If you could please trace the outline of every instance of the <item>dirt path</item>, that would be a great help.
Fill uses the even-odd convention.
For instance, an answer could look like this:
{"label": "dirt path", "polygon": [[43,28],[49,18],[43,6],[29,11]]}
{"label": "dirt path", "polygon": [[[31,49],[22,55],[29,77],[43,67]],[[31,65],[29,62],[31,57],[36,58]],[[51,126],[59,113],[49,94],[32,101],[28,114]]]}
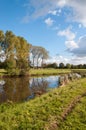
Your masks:
{"label": "dirt path", "polygon": [[80,95],[79,95],[72,100],[69,104],[64,110],[61,115],[59,121],[60,119],[59,123],[60,122],[59,124],[58,121],[55,121],[51,123],[50,124],[49,128],[45,129],[48,130],[58,130],[59,126],[63,123],[61,122],[65,122],[64,121],[67,117],[73,110],[80,101],[82,98],[86,96],[86,91],[84,92]]}

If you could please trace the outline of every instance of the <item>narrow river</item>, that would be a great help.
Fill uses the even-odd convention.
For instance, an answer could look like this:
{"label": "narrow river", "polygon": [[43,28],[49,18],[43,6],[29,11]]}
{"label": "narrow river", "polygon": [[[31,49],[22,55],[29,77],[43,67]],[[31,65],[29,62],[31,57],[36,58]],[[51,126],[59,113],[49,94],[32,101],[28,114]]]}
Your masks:
{"label": "narrow river", "polygon": [[48,76],[46,77],[29,77],[13,78],[1,78],[0,81],[0,103],[7,102],[7,101],[20,102],[27,101],[36,97],[37,96],[39,96],[49,91],[53,91],[51,90],[59,86],[59,76]]}

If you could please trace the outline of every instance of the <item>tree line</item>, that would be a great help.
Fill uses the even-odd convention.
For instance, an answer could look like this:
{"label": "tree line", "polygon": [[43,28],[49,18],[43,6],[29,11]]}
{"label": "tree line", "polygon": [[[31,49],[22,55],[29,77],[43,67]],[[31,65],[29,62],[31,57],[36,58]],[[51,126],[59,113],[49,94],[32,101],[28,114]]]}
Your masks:
{"label": "tree line", "polygon": [[50,68],[63,69],[86,69],[86,64],[81,64],[75,65],[67,63],[67,64],[62,63],[56,64],[58,63],[50,63],[46,64],[43,64],[43,68]]}

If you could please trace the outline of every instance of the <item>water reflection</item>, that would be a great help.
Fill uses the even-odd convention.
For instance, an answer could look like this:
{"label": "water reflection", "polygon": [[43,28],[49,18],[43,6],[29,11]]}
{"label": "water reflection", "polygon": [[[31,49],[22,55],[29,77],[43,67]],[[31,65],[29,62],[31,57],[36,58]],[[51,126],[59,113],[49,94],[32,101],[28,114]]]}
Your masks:
{"label": "water reflection", "polygon": [[15,102],[19,102],[28,100],[35,97],[36,96],[38,96],[44,93],[45,93],[50,90],[50,89],[58,86],[58,76],[51,76],[47,77],[43,77],[35,78],[36,77],[31,78],[27,77],[26,79],[26,77],[18,78],[5,78],[0,80],[0,103],[7,102],[9,100]]}

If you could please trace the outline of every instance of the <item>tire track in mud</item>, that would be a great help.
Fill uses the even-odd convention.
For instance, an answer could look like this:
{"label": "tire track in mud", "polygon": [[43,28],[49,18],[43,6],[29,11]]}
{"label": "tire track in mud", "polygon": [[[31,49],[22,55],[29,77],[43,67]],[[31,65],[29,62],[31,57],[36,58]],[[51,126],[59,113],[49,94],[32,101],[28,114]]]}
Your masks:
{"label": "tire track in mud", "polygon": [[[86,91],[84,92],[80,95],[78,95],[75,99],[74,97],[73,101],[71,101],[69,105],[65,108],[60,117],[61,118],[56,117],[58,118],[55,122],[54,120],[52,123],[51,122],[48,128],[45,130],[57,130],[60,126],[63,121],[64,123],[64,121],[67,117],[73,110],[80,101],[82,98],[86,96]],[[59,123],[57,120],[59,119]]]}

